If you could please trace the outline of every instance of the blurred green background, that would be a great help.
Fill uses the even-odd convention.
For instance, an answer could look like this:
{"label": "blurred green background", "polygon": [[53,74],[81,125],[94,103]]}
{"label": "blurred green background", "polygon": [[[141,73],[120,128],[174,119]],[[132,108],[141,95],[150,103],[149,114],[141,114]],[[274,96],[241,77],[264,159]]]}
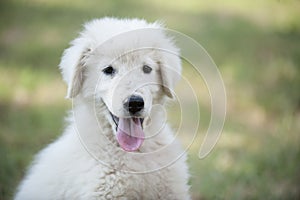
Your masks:
{"label": "blurred green background", "polygon": [[[75,37],[85,21],[105,16],[128,17],[140,17],[152,21],[159,19],[164,20],[168,27],[184,33],[195,39],[207,50],[218,66],[225,83],[228,101],[227,110],[227,118],[223,133],[213,152],[203,160],[199,160],[197,156],[202,135],[197,139],[189,151],[189,163],[191,171],[191,188],[193,199],[300,199],[300,20],[300,0],[258,0],[248,1],[230,0],[224,1],[218,0],[204,1],[192,0],[166,1],[152,0],[130,1],[114,0],[110,1],[62,0],[1,0],[0,5],[0,199],[11,199],[18,183],[22,177],[34,154],[61,134],[64,126],[63,118],[70,107],[70,102],[64,99],[66,87],[62,80],[57,66],[63,51],[68,45],[69,41]],[[209,105],[200,103],[204,111],[209,109]]]}

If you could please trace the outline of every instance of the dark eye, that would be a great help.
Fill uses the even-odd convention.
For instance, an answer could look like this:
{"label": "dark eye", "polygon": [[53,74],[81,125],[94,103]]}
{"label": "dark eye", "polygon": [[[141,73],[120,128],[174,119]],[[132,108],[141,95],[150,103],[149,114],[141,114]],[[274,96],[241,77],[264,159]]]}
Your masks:
{"label": "dark eye", "polygon": [[143,72],[147,74],[149,74],[152,70],[152,68],[147,65],[143,65]]}
{"label": "dark eye", "polygon": [[113,75],[114,74],[116,70],[110,65],[109,66],[105,68],[102,70],[104,74],[109,75]]}

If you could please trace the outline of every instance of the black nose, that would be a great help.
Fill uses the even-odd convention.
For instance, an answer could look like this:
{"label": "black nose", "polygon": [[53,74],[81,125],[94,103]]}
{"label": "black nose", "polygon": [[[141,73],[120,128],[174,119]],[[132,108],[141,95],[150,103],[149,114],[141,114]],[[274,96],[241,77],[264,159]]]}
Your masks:
{"label": "black nose", "polygon": [[140,111],[144,108],[144,101],[142,97],[134,95],[133,95],[128,98],[128,99],[124,104],[124,108],[129,111],[129,113],[133,115]]}

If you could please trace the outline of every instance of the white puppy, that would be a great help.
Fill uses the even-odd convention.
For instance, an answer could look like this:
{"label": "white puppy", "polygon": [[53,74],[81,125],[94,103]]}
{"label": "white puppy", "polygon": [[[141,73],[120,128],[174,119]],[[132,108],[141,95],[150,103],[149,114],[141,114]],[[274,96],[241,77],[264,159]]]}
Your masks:
{"label": "white puppy", "polygon": [[68,199],[84,199],[89,200],[98,199],[190,199],[188,182],[188,169],[186,163],[186,155],[174,137],[172,131],[165,122],[166,115],[162,106],[168,99],[173,98],[172,90],[176,82],[180,79],[181,65],[179,51],[159,23],[148,23],[143,20],[133,19],[124,19],[104,18],[88,22],[79,36],[64,53],[60,66],[63,77],[68,85],[68,92],[67,97],[73,99],[73,108],[68,119],[69,124],[61,137],[38,154],[27,175],[20,185],[15,199],[19,200]]}

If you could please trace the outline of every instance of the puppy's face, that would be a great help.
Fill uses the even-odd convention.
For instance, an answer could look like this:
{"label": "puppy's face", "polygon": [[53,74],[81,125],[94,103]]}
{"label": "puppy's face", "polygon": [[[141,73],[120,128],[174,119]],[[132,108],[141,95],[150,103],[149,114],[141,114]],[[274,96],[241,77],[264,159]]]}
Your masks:
{"label": "puppy's face", "polygon": [[81,93],[85,96],[90,98],[92,94],[89,92],[94,91],[93,96],[96,101],[102,100],[107,108],[113,123],[112,127],[116,127],[116,133],[117,139],[121,147],[127,151],[134,151],[138,149],[144,140],[145,135],[143,121],[149,117],[153,104],[161,104],[164,98],[162,75],[161,77],[161,65],[157,51],[153,49],[144,49],[134,50],[120,55],[112,53],[110,54],[108,50],[103,55],[103,50],[97,49],[85,59],[84,80]]}
{"label": "puppy's face", "polygon": [[[128,117],[144,118],[148,116],[151,110],[152,105],[159,103],[163,96],[162,87],[162,79],[160,69],[160,64],[155,55],[156,54],[155,50],[142,50],[135,50],[131,52],[124,53],[123,55],[106,55],[104,60],[99,58],[97,53],[90,57],[91,65],[87,77],[93,77],[93,79],[86,83],[96,85],[95,90],[95,97],[102,99],[112,115],[118,118],[130,118]],[[97,82],[92,83],[95,79],[93,76],[97,73]]]}
{"label": "puppy's face", "polygon": [[100,44],[90,38],[87,33],[83,34],[72,42],[72,46],[68,49],[65,52],[60,65],[64,79],[68,84],[68,98],[84,98],[98,102],[103,102],[108,111],[112,127],[116,128],[115,134],[120,147],[127,151],[137,151],[142,144],[145,137],[143,126],[144,119],[148,118],[154,104],[163,104],[165,97],[173,97],[172,92],[174,85],[180,78],[181,64],[178,55],[178,49],[173,45],[172,41],[165,36],[161,30],[152,31],[150,34],[148,30],[129,32]]}

